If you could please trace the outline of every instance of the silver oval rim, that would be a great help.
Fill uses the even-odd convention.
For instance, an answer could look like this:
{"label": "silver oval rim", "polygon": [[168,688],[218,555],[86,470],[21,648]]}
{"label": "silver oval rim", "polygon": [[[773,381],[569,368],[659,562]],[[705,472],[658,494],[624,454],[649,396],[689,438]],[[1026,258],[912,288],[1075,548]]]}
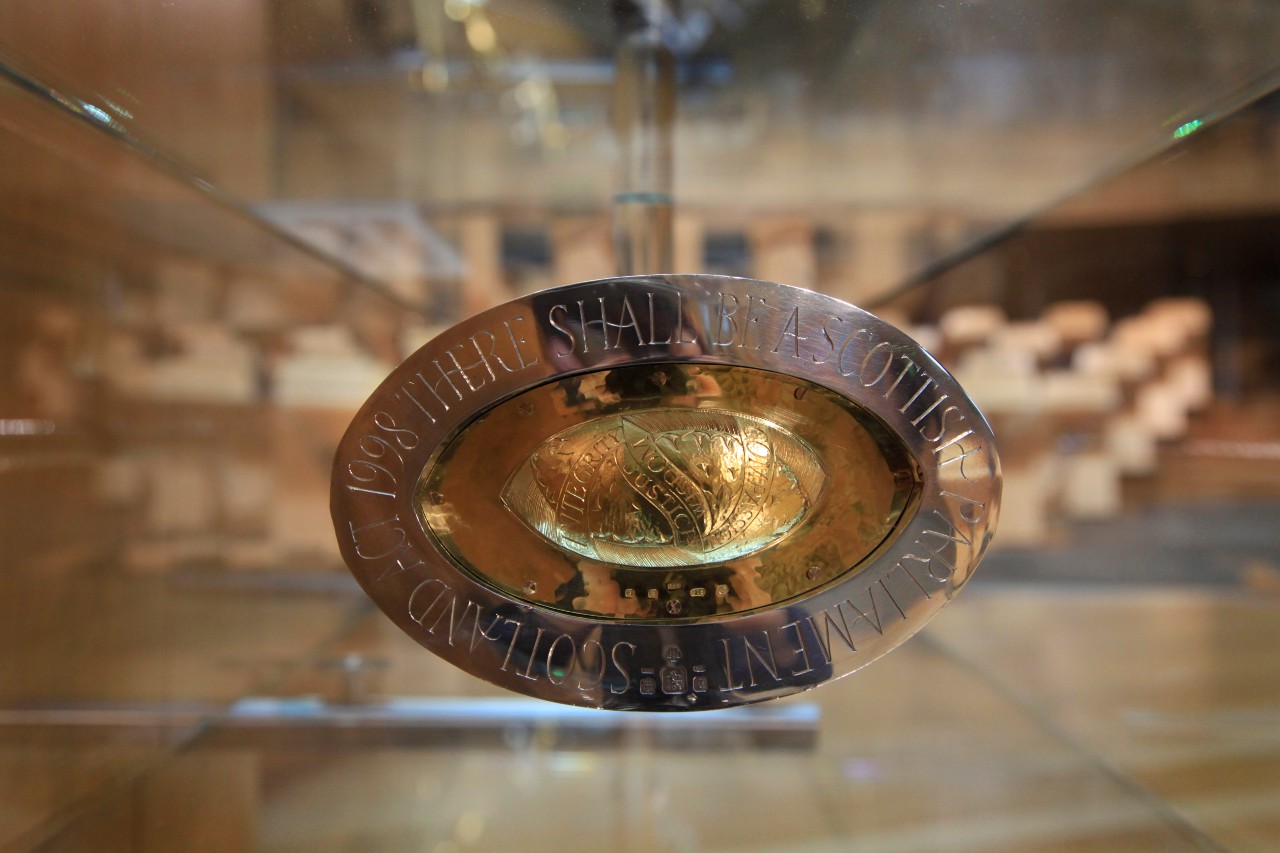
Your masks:
{"label": "silver oval rim", "polygon": [[[908,336],[861,309],[827,296],[775,283],[707,275],[665,275],[606,279],[561,287],[513,300],[460,323],[426,344],[389,375],[355,416],[336,451],[330,505],[342,555],[361,586],[386,614],[418,643],[473,675],[521,694],[573,705],[620,710],[707,710],[757,702],[809,689],[865,666],[909,638],[966,584],[992,537],[999,508],[1002,475],[990,427],[954,379]],[[577,373],[657,362],[751,367],[803,378],[862,405],[900,436],[922,470],[920,503],[871,563],[804,597],[732,618],[670,624],[597,619],[538,607],[505,595],[457,564],[420,523],[414,504],[417,479],[442,444],[482,413],[529,388]]]}

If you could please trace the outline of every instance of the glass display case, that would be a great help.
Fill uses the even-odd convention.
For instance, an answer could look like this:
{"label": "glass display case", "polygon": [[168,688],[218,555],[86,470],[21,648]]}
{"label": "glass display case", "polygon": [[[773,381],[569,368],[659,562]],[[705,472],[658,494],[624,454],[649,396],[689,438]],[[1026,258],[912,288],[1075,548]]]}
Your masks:
{"label": "glass display case", "polygon": [[[1280,840],[1280,420],[1280,58],[1280,7],[1264,2],[854,2],[463,0],[244,0],[99,3],[0,5],[0,663],[0,848],[18,850],[1074,850],[1269,850]],[[901,327],[947,366],[991,420],[1005,467],[1001,528],[968,593],[892,656],[816,692],[710,714],[640,715],[569,708],[508,695],[426,653],[375,610],[341,562],[328,509],[333,452],[352,414],[395,365],[452,322],[517,296],[635,268],[627,239],[642,214],[673,235],[659,272],[734,274],[803,287],[855,303]],[[639,34],[671,65],[662,199],[636,177],[621,80]]]}

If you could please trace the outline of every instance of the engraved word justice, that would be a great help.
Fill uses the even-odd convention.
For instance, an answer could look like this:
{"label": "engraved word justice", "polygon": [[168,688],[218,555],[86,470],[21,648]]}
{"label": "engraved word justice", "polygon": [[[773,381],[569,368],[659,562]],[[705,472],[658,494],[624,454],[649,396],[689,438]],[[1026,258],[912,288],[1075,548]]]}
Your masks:
{"label": "engraved word justice", "polygon": [[595,419],[551,436],[513,475],[502,494],[503,503],[529,526],[560,547],[590,559],[637,567],[668,567],[706,564],[748,556],[776,544],[805,518],[821,494],[827,476],[813,451],[800,439],[780,427],[750,416],[715,410],[657,409]]}

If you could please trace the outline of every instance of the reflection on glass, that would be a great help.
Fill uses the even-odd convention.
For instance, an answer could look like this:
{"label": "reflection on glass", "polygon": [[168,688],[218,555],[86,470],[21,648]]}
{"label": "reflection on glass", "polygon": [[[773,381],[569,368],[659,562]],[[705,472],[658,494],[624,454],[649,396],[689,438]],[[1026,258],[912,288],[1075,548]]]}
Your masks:
{"label": "reflection on glass", "polygon": [[[960,839],[972,846],[1149,849],[1276,846],[1274,708],[1278,706],[1276,348],[1276,99],[1222,124],[1219,116],[1274,87],[1280,8],[1267,2],[804,3],[684,2],[661,33],[677,64],[675,267],[789,281],[864,302],[1047,204],[1174,142],[1175,152],[1058,208],[1020,240],[983,254],[893,304],[919,340],[946,357],[996,421],[1009,495],[982,591],[929,629],[936,645],[914,644],[846,689],[821,692],[821,750],[768,750],[712,715],[729,755],[707,752],[706,734],[627,729],[603,746],[586,721],[553,721],[507,705],[491,749],[458,752],[493,706],[451,706],[436,699],[485,693],[368,613],[339,571],[324,502],[331,451],[352,410],[393,363],[452,319],[522,291],[613,272],[607,221],[618,154],[609,116],[618,34],[611,4],[548,2],[87,2],[0,4],[0,174],[0,669],[3,673],[0,846],[35,849],[527,849],[628,845],[641,850],[818,846],[917,850]],[[667,573],[706,573],[707,607],[750,609],[809,588],[813,549],[774,563],[817,534],[808,521],[832,510],[822,496],[778,544],[719,565],[617,569],[555,545],[497,502],[491,512],[542,561],[488,580],[517,594],[582,614],[666,617]],[[582,386],[533,399],[541,432],[492,467],[492,497],[541,443],[563,430],[551,398],[586,407]],[[331,659],[389,660],[334,728],[314,724],[347,694]],[[882,503],[863,538],[835,538],[822,565],[852,564],[886,526]],[[748,411],[812,447],[829,478],[854,475],[777,410]],[[236,729],[237,699],[280,697],[277,726]],[[659,404],[603,386],[589,406],[594,418]],[[258,206],[323,249],[324,263],[260,226]],[[1179,320],[1156,301],[1170,293],[1206,299],[1211,313]],[[168,172],[122,143],[121,131],[182,169]],[[992,311],[939,323],[953,308],[982,304]],[[1056,580],[1008,592],[995,578]],[[360,284],[352,271],[383,282],[397,303]],[[778,807],[745,810],[767,789]]]}

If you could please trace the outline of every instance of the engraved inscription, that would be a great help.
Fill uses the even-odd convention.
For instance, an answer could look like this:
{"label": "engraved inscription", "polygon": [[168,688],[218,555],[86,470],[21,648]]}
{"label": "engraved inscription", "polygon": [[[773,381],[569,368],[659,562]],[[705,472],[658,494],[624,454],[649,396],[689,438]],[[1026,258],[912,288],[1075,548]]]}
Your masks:
{"label": "engraved inscription", "polygon": [[[432,342],[386,382],[343,442],[334,468],[334,511],[344,555],[369,592],[418,642],[456,663],[510,689],[559,701],[630,710],[723,707],[808,688],[869,661],[909,636],[964,584],[988,544],[999,508],[999,464],[988,425],[951,378],[902,334],[841,303],[773,285],[721,279],[658,287],[646,279],[580,287],[498,309]],[[739,622],[737,615],[766,611],[778,617]]]}
{"label": "engraved inscription", "polygon": [[657,409],[594,419],[551,436],[515,471],[501,495],[506,507],[553,544],[587,558],[640,568],[700,565],[736,559],[761,551],[779,542],[807,516],[821,496],[827,476],[816,454],[803,440],[764,419],[717,410]]}

